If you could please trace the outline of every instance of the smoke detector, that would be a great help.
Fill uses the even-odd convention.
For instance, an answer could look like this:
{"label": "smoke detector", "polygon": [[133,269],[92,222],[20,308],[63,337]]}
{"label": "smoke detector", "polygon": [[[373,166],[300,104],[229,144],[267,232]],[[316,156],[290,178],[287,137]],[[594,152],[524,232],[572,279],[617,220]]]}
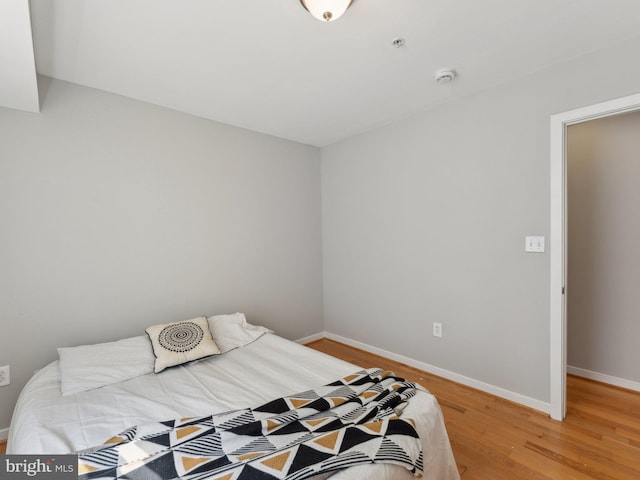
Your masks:
{"label": "smoke detector", "polygon": [[456,71],[452,69],[440,69],[435,74],[435,81],[439,84],[445,84],[449,83],[454,80],[457,75]]}

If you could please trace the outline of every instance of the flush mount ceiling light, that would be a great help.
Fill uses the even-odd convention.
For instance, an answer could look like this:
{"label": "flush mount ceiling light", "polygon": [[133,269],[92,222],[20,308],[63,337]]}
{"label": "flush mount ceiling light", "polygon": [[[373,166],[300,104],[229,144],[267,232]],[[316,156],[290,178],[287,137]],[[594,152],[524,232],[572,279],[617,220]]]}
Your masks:
{"label": "flush mount ceiling light", "polygon": [[456,70],[447,68],[439,70],[435,73],[435,81],[440,84],[446,84],[452,82],[456,78],[457,74]]}
{"label": "flush mount ceiling light", "polygon": [[335,20],[342,16],[352,3],[354,0],[299,0],[303,7],[317,19],[321,21],[327,22]]}

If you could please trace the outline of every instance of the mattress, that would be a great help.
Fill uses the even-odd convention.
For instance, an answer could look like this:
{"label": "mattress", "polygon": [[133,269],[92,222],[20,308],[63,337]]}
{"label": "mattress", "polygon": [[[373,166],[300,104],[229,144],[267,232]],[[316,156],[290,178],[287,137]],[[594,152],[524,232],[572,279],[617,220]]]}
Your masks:
{"label": "mattress", "polygon": [[[36,373],[25,387],[17,402],[10,429],[7,450],[7,454],[61,454],[74,452],[99,445],[112,436],[134,425],[176,418],[198,416],[257,406],[272,399],[322,385],[355,372],[359,367],[292,342],[268,332],[248,345],[202,361],[169,369],[159,374],[147,374],[99,388],[62,397],[58,361],[51,363]],[[414,418],[423,448],[425,472],[424,479],[446,480],[459,478],[439,405],[433,395],[420,391],[407,406],[402,416]],[[409,472],[396,465],[379,464],[354,467],[340,472],[330,478],[337,480],[373,478],[380,479],[414,478]]]}

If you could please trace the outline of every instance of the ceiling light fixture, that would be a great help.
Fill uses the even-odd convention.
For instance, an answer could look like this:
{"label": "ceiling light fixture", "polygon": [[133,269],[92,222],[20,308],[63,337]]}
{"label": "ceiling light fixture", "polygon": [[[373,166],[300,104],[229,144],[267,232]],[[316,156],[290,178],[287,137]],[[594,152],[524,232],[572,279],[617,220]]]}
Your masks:
{"label": "ceiling light fixture", "polygon": [[455,70],[446,68],[448,69],[441,69],[435,73],[435,81],[440,84],[446,84],[452,82],[456,78],[457,74]]}
{"label": "ceiling light fixture", "polygon": [[342,16],[352,3],[354,0],[299,0],[303,7],[317,19],[321,21],[327,22],[335,20]]}

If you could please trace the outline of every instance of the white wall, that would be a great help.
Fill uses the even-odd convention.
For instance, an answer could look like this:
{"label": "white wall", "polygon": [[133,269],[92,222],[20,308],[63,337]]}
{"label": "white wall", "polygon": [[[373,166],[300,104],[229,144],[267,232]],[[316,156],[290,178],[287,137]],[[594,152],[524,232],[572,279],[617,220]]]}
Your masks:
{"label": "white wall", "polygon": [[572,367],[633,382],[640,382],[640,352],[637,347],[640,336],[640,298],[637,293],[640,286],[640,254],[637,249],[640,244],[640,118],[640,111],[574,125],[568,128],[567,143],[568,185],[568,277],[567,306],[568,330],[568,364]]}
{"label": "white wall", "polygon": [[244,311],[252,323],[265,325],[293,340],[323,330],[320,200],[320,153],[317,149],[209,121],[96,90],[41,77],[41,90],[45,91],[41,115],[0,109],[0,365],[11,364],[12,385],[0,388],[0,427],[8,426],[15,399],[32,372],[58,356],[54,347],[106,341],[143,333],[146,326],[205,314]]}
{"label": "white wall", "polygon": [[[325,330],[520,394],[539,402],[549,402],[549,255],[524,253],[524,236],[549,234],[549,115],[639,92],[640,72],[636,59],[640,46],[640,37],[632,40],[440,107],[323,149],[322,154],[322,181]],[[432,321],[443,322],[445,336],[439,340],[431,335]]]}
{"label": "white wall", "polygon": [[31,24],[30,7],[30,2],[22,0],[2,0],[0,4],[0,64],[2,71],[0,78],[0,106],[32,112],[39,112],[39,101]]}

